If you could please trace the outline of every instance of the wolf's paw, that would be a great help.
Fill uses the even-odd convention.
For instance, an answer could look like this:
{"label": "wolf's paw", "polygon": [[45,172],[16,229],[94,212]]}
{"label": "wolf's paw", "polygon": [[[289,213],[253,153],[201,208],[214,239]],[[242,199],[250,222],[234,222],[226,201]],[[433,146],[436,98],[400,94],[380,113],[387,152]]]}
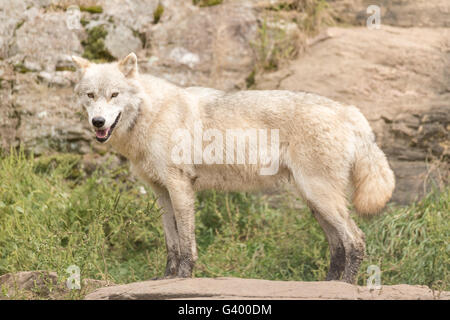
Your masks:
{"label": "wolf's paw", "polygon": [[193,260],[189,258],[184,258],[186,259],[180,259],[180,263],[178,268],[177,277],[182,278],[191,278],[194,266],[194,264]]}

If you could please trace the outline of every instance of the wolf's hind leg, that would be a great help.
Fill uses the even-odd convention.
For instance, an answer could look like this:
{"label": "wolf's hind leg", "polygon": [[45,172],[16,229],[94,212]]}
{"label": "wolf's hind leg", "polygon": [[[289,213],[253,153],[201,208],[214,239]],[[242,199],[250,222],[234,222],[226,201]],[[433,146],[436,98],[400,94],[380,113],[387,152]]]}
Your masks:
{"label": "wolf's hind leg", "polygon": [[352,231],[354,238],[346,243],[346,261],[345,268],[343,276],[343,281],[350,283],[354,283],[361,263],[364,258],[365,254],[365,237],[364,233],[360,230],[354,221],[349,217],[347,221],[348,226]]}
{"label": "wolf's hind leg", "polygon": [[331,260],[327,280],[340,280],[342,275],[342,280],[349,283],[354,283],[356,276],[365,253],[365,249],[364,234],[356,225],[349,215],[344,192],[337,190],[335,186],[330,183],[330,179],[324,179],[318,176],[312,177],[301,176],[294,174],[295,180],[302,194],[312,209],[314,215],[326,234],[330,247]]}
{"label": "wolf's hind leg", "polygon": [[344,271],[345,265],[345,251],[344,246],[338,234],[336,229],[324,219],[322,217],[319,211],[314,208],[312,204],[308,204],[311,210],[313,215],[316,219],[324,231],[329,245],[330,255],[330,266],[327,274],[326,281],[335,280],[341,280],[342,275]]}
{"label": "wolf's hind leg", "polygon": [[180,250],[179,245],[179,237],[172,205],[168,191],[162,187],[153,187],[154,192],[158,198],[158,204],[162,207],[163,211],[162,219],[163,223],[166,244],[167,256],[167,260],[165,272],[164,276],[165,278],[177,276],[179,265]]}

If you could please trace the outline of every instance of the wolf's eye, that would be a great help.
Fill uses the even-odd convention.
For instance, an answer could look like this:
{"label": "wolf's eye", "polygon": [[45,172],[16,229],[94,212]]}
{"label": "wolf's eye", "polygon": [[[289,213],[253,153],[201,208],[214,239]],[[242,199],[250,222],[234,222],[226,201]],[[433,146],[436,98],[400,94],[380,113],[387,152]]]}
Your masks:
{"label": "wolf's eye", "polygon": [[112,92],[111,98],[113,98],[117,97],[119,93],[118,92],[114,92],[113,94]]}
{"label": "wolf's eye", "polygon": [[94,98],[94,93],[88,93],[87,96],[92,99]]}

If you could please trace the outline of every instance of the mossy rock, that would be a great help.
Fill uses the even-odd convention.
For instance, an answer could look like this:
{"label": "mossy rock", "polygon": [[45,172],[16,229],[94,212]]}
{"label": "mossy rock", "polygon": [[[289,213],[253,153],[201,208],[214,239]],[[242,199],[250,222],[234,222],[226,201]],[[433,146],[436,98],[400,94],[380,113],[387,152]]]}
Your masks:
{"label": "mossy rock", "polygon": [[80,21],[81,24],[84,28],[89,22],[89,21],[83,18],[81,18]]}
{"label": "mossy rock", "polygon": [[55,69],[55,71],[66,71],[75,72],[76,70],[76,68],[72,66],[56,66]]}
{"label": "mossy rock", "polygon": [[92,28],[87,31],[88,35],[87,39],[82,41],[82,44],[85,50],[82,56],[87,59],[96,62],[110,62],[116,60],[106,48],[104,41],[108,33],[104,26],[100,25]]}
{"label": "mossy rock", "polygon": [[160,3],[158,3],[158,5],[153,13],[153,23],[156,24],[159,22],[164,12],[164,8],[162,4]]}
{"label": "mossy rock", "polygon": [[224,1],[222,0],[193,0],[193,4],[198,6],[201,7],[206,7],[218,5],[222,3]]}
{"label": "mossy rock", "polygon": [[25,73],[31,72],[34,71],[28,68],[22,63],[18,63],[13,66],[14,71],[17,72],[24,74]]}
{"label": "mossy rock", "polygon": [[101,13],[103,12],[103,8],[100,6],[81,6],[80,9],[80,11],[87,12],[92,14],[96,14]]}

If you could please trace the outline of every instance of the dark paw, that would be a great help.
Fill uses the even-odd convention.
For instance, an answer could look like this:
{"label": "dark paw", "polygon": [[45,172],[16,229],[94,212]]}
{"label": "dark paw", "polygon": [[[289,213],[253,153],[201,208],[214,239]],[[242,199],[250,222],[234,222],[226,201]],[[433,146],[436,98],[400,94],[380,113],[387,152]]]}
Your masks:
{"label": "dark paw", "polygon": [[180,257],[180,261],[178,269],[177,276],[183,278],[188,278],[192,277],[192,273],[194,265],[194,263],[193,259],[189,256]]}
{"label": "dark paw", "polygon": [[328,281],[337,280],[341,280],[345,267],[345,254],[344,247],[342,246],[337,246],[331,256],[331,258],[329,270],[326,279]]}
{"label": "dark paw", "polygon": [[167,278],[172,278],[176,276],[178,272],[179,264],[179,259],[174,255],[168,255],[166,267],[164,277]]}
{"label": "dark paw", "polygon": [[341,280],[342,272],[338,270],[330,270],[327,275],[326,280],[327,281],[337,281]]}
{"label": "dark paw", "polygon": [[347,255],[346,264],[342,281],[352,284],[356,283],[356,277],[358,273],[360,266],[365,254],[364,253],[364,248],[355,248],[357,249],[352,249]]}

